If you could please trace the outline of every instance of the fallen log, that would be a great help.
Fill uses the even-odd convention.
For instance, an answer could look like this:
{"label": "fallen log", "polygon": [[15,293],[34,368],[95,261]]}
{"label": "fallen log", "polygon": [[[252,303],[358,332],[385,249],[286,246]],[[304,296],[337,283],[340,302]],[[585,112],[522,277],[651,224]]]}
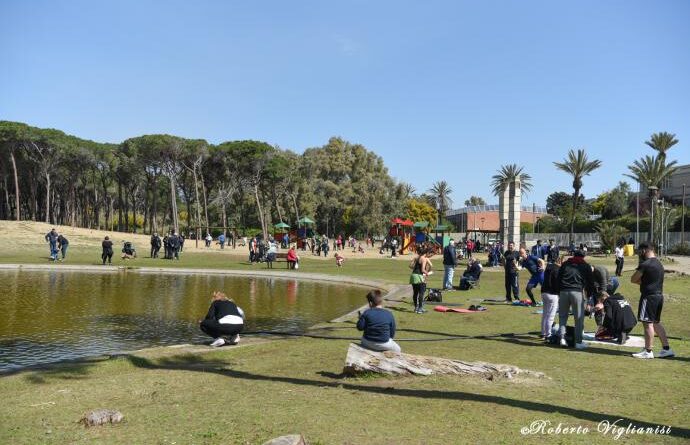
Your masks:
{"label": "fallen log", "polygon": [[469,362],[433,357],[391,352],[392,351],[378,352],[350,343],[343,371],[345,375],[354,376],[364,373],[373,373],[397,375],[421,375],[426,376],[434,374],[452,374],[480,376],[492,380],[497,377],[510,378],[517,375],[523,375],[538,378],[545,377],[543,373],[534,371],[521,369],[512,365],[494,364],[483,362]]}

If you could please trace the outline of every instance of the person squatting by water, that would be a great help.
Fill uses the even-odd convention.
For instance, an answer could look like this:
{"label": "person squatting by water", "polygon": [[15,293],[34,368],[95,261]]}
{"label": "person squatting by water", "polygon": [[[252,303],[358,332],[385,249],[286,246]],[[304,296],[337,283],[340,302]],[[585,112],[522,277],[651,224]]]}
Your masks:
{"label": "person squatting by water", "polygon": [[427,276],[431,273],[432,264],[429,258],[433,252],[432,248],[424,246],[420,246],[417,251],[417,255],[412,260],[409,265],[412,270],[409,280],[413,290],[413,301],[415,308],[414,312],[420,314],[427,312],[423,307]]}
{"label": "person squatting by water", "polygon": [[361,341],[361,346],[368,349],[376,351],[388,351],[401,352],[400,346],[393,340],[396,332],[396,322],[391,312],[383,308],[383,297],[380,290],[372,290],[367,295],[368,304],[369,308],[363,313],[359,312],[359,317],[357,323],[357,329],[364,332]]}
{"label": "person squatting by water", "polygon": [[205,319],[199,321],[201,331],[215,339],[209,346],[216,347],[225,345],[226,343],[234,345],[239,343],[240,339],[240,333],[243,329],[245,316],[244,312],[224,293],[220,291],[215,291],[212,295],[212,302]]}

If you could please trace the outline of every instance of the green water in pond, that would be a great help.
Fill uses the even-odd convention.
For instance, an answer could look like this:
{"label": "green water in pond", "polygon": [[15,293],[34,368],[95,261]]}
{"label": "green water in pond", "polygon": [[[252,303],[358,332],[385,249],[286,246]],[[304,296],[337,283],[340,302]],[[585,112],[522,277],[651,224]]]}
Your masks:
{"label": "green water in pond", "polygon": [[58,272],[17,271],[0,271],[0,370],[4,370],[141,348],[184,343],[199,343],[209,339],[198,328],[198,320],[204,317],[210,304],[210,295],[213,290],[224,290],[246,313],[245,331],[265,330],[299,332],[314,324],[335,318],[362,305],[367,289],[354,286],[282,279],[194,274],[187,275],[142,273],[130,271],[98,272]]}

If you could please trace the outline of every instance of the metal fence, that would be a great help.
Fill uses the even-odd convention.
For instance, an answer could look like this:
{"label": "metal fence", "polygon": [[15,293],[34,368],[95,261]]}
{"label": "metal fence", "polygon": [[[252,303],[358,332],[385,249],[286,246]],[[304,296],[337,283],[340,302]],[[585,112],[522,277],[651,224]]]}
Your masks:
{"label": "metal fence", "polygon": [[[535,244],[537,240],[546,241],[550,239],[554,239],[556,244],[560,246],[567,246],[569,243],[569,233],[528,233],[522,235],[521,241],[528,246]],[[685,243],[690,243],[690,232],[685,231],[684,237],[681,237],[681,232],[670,232],[664,233],[664,239],[662,244],[665,244],[664,249],[671,249],[680,244],[682,238]],[[583,244],[587,244],[591,246],[594,242],[601,242],[598,233],[574,233],[574,241],[576,245]],[[638,244],[640,240],[646,240],[648,235],[647,232],[639,232]],[[626,234],[626,238],[633,237],[633,240],[636,236],[636,232]]]}

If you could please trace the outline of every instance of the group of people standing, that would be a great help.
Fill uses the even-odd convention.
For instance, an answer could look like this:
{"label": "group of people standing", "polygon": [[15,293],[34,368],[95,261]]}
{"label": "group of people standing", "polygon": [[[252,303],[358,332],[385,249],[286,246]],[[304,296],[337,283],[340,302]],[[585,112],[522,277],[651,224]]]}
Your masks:
{"label": "group of people standing", "polygon": [[172,260],[173,259],[179,260],[180,254],[183,250],[185,240],[184,236],[173,231],[167,234],[161,239],[157,232],[151,236],[150,243],[151,247],[150,258],[159,258],[159,252],[162,246],[164,249],[164,259]]}

